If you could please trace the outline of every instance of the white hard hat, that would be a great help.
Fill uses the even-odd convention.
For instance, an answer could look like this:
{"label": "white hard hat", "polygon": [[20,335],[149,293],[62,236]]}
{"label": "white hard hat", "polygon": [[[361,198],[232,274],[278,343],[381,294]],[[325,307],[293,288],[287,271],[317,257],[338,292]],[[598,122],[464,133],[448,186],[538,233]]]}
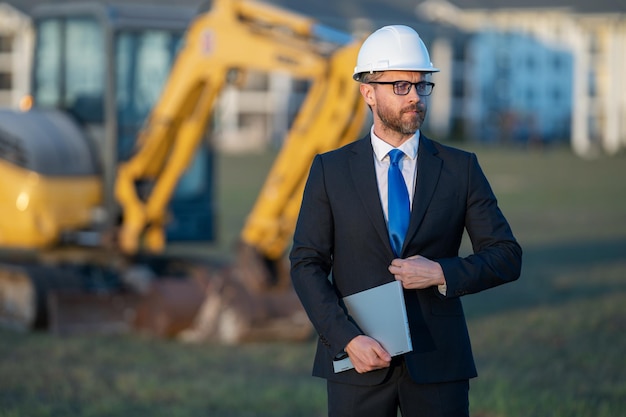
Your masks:
{"label": "white hard hat", "polygon": [[384,26],[371,34],[363,43],[358,54],[357,61],[353,76],[354,80],[359,80],[361,73],[369,72],[397,70],[429,72],[439,72],[439,69],[434,67],[430,60],[428,50],[416,31],[407,26],[401,25]]}

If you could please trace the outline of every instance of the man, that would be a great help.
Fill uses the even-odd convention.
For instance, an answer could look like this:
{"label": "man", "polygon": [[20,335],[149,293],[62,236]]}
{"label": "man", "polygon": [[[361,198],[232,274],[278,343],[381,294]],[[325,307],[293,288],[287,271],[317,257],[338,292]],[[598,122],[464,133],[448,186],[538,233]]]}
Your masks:
{"label": "man", "polygon": [[[432,66],[427,49],[416,32],[407,26],[386,26],[370,35],[360,49],[353,78],[360,82],[360,92],[373,113],[373,125],[369,135],[340,149],[316,157],[309,174],[290,256],[294,287],[320,337],[312,374],[327,379],[329,417],[352,416],[396,417],[399,407],[403,416],[469,416],[469,379],[477,376],[460,297],[516,280],[521,270],[521,250],[474,155],[430,140],[419,132],[427,111],[427,97],[433,89],[431,74],[440,70]],[[363,334],[347,314],[341,302],[342,297],[395,280],[402,282],[413,348],[413,352],[392,358],[377,341]],[[356,369],[337,373],[333,372],[333,361],[346,353]],[[464,229],[470,237],[474,253],[462,259],[458,254]],[[389,152],[399,148],[401,176],[391,165]],[[385,305],[371,305],[374,310],[384,309]]]}

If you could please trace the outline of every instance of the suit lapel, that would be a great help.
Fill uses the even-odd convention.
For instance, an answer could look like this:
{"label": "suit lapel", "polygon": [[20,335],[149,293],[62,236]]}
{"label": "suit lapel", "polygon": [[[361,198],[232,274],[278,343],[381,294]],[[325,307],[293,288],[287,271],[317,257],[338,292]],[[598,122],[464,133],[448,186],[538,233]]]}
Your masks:
{"label": "suit lapel", "polygon": [[[388,232],[378,192],[376,176],[373,160],[373,153],[369,135],[354,143],[352,149],[353,155],[349,161],[352,178],[363,205],[366,214],[372,223],[377,233],[392,257],[393,253],[389,240]],[[418,171],[416,184],[414,192],[414,202],[408,230],[404,243],[404,249],[410,240],[414,238],[424,217],[437,185],[442,167],[442,160],[436,156],[438,152],[431,141],[421,134],[418,152]]]}
{"label": "suit lapel", "polygon": [[390,253],[393,254],[389,239],[388,233],[378,190],[376,175],[373,159],[374,158],[369,135],[364,138],[354,143],[352,157],[349,161],[352,178],[363,205],[366,214],[372,223],[379,237],[384,243]]}
{"label": "suit lapel", "polygon": [[421,134],[418,152],[417,171],[417,179],[414,192],[413,205],[409,226],[404,242],[404,248],[406,248],[408,242],[414,238],[424,217],[429,204],[431,200],[439,179],[442,167],[442,160],[436,156],[438,152],[431,141]]}

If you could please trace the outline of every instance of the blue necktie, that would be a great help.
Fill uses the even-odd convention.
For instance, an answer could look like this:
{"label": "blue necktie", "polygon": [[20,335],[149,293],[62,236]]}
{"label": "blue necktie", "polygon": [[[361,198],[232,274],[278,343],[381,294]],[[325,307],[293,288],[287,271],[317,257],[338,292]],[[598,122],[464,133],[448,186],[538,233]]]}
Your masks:
{"label": "blue necktie", "polygon": [[400,149],[394,149],[389,152],[390,162],[388,173],[388,225],[391,245],[395,255],[400,256],[402,249],[404,239],[408,228],[410,213],[410,207],[409,196],[403,176],[398,164],[405,154]]}

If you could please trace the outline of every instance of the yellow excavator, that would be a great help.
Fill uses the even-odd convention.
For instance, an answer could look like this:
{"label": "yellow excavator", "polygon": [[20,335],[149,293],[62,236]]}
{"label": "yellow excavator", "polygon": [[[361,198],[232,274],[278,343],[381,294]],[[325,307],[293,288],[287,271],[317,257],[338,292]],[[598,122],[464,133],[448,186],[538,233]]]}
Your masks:
{"label": "yellow excavator", "polygon": [[[229,343],[271,339],[303,340],[312,330],[290,286],[285,260],[308,170],[315,154],[335,148],[358,138],[367,113],[351,75],[360,41],[297,13],[249,0],[214,0],[209,10],[198,12],[179,7],[74,3],[40,7],[35,14],[36,41],[32,93],[21,111],[0,110],[0,322],[15,328],[49,327],[58,331],[145,329],[156,335]],[[175,241],[200,242],[215,241],[214,146],[210,140],[217,102],[226,85],[242,86],[248,73],[279,73],[307,84],[306,95],[243,228],[234,263],[218,264],[205,258],[168,255],[167,246]]]}

